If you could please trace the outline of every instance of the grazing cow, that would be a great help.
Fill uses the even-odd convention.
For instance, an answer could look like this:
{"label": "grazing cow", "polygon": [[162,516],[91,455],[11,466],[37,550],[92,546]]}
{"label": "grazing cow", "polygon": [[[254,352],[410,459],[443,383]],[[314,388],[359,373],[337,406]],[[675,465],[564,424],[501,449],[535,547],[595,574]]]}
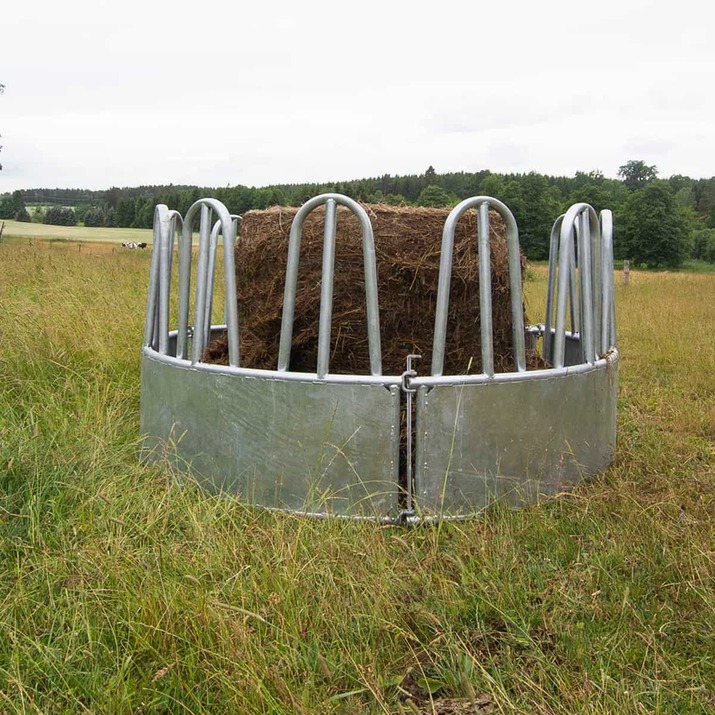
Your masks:
{"label": "grazing cow", "polygon": [[135,242],[129,241],[131,242],[122,242],[122,247],[130,249],[136,249],[137,247],[137,243]]}

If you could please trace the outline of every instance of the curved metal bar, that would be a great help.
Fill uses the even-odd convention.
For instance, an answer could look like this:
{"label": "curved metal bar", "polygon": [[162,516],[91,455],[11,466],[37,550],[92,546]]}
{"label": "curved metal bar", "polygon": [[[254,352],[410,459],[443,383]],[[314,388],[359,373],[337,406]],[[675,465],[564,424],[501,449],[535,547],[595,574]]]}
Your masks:
{"label": "curved metal bar", "polygon": [[558,368],[564,366],[565,344],[566,304],[570,289],[570,282],[574,236],[576,222],[580,221],[578,232],[578,272],[580,292],[580,334],[584,362],[591,363],[596,359],[593,320],[593,302],[591,254],[591,235],[595,233],[597,237],[596,242],[600,237],[600,228],[597,215],[592,207],[585,203],[578,203],[569,208],[563,219],[560,232],[556,321],[553,349],[553,365]]}
{"label": "curved metal bar", "polygon": [[180,213],[175,210],[169,210],[169,258],[168,273],[170,276],[172,268],[174,251],[175,236],[180,235],[183,228],[183,219]]}
{"label": "curved metal bar", "polygon": [[201,361],[209,328],[206,324],[206,302],[207,286],[209,282],[208,269],[212,213],[209,206],[202,204],[200,211],[198,260],[196,275],[196,291],[194,325],[192,340],[191,361],[193,365]]}
{"label": "curved metal bar", "polygon": [[[296,213],[290,229],[278,363],[278,372],[286,372],[290,363],[295,307],[295,299],[303,223],[308,214],[322,204],[326,204],[326,224],[324,246],[319,337],[319,359],[318,376],[325,377],[328,373],[328,363],[330,339],[330,321],[332,310],[332,294],[334,255],[330,246],[334,246],[335,234],[332,224],[336,219],[329,217],[335,209],[335,204],[346,206],[357,216],[361,224],[363,249],[370,363],[371,375],[382,375],[377,277],[373,230],[368,216],[363,207],[353,200],[340,194],[329,193],[320,195],[306,202]],[[331,305],[326,304],[329,296]],[[329,249],[326,257],[326,243]]]}
{"label": "curved metal bar", "polygon": [[584,211],[579,216],[580,225],[578,262],[582,325],[581,346],[582,362],[592,362],[595,354],[594,315],[593,298],[591,242],[591,227],[589,212]]}
{"label": "curved metal bar", "polygon": [[[402,375],[363,375],[335,373],[329,374],[324,379],[319,379],[316,373],[286,371],[281,372],[271,369],[252,368],[232,366],[216,363],[204,362],[192,368],[208,373],[218,373],[226,375],[240,375],[264,380],[269,382],[280,381],[311,383],[322,385],[341,385],[345,384],[394,386],[401,387],[402,383]],[[162,355],[147,345],[145,352],[152,355],[152,358],[177,367],[186,366],[186,362],[171,355]],[[178,331],[172,330],[169,338],[175,338]],[[214,330],[225,330],[226,326],[214,326]]]}
{"label": "curved metal bar", "polygon": [[[453,386],[515,382],[530,382],[540,380],[551,380],[564,376],[591,372],[617,361],[620,356],[618,349],[614,347],[592,364],[585,363],[557,368],[545,368],[522,373],[514,372],[496,373],[492,377],[481,374],[471,374],[455,376],[418,376],[410,378],[410,385],[414,388],[426,387],[430,388],[437,385]],[[320,380],[315,373],[285,371],[280,373],[272,370],[231,366],[213,363],[202,363],[199,369],[205,372],[226,375],[239,375],[268,381],[313,382],[317,384],[355,384],[393,386],[400,387],[402,383],[402,376],[383,376],[344,374],[330,374]],[[146,349],[152,358],[180,368],[184,363],[171,355],[156,354],[149,345]],[[175,337],[177,331],[171,331],[170,336]]]}
{"label": "curved metal bar", "polygon": [[161,354],[167,354],[169,338],[169,293],[171,270],[171,255],[173,248],[173,235],[177,220],[181,223],[181,216],[175,210],[169,210],[165,205],[161,204],[155,208],[149,287],[148,291],[144,338],[144,346],[151,346]]}
{"label": "curved metal bar", "polygon": [[[464,200],[454,208],[447,218],[443,231],[433,345],[431,376],[441,376],[443,372],[454,241],[456,226],[462,215],[471,208],[479,207],[480,214],[492,208],[498,212],[506,224],[507,236],[515,365],[517,373],[526,370],[521,271],[521,258],[519,246],[517,225],[513,215],[506,205],[497,199],[486,196],[478,196]],[[482,369],[484,374],[493,375],[493,362],[489,364],[489,352],[493,350],[491,327],[491,269],[489,261],[489,253],[482,250],[485,241],[489,241],[488,233],[484,239],[481,222],[478,226],[480,291],[480,321],[482,328]],[[489,326],[488,337],[485,341],[485,323]],[[485,302],[483,295],[486,291],[489,297]],[[486,286],[483,276],[488,280]]]}
{"label": "curved metal bar", "polygon": [[569,287],[569,277],[567,268],[570,264],[570,256],[574,235],[574,223],[577,219],[579,214],[578,205],[575,205],[565,214],[561,225],[559,245],[558,267],[559,265],[556,313],[556,323],[551,362],[556,369],[564,366],[565,343],[565,327],[567,300],[567,291]]}
{"label": "curved metal bar", "polygon": [[[547,286],[546,314],[545,319],[543,341],[544,346],[543,350],[544,358],[553,363],[554,341],[554,312],[556,297],[556,287],[560,253],[559,248],[561,231],[566,214],[562,214],[555,222],[551,232],[550,240],[549,263]],[[571,334],[578,334],[580,329],[580,312],[579,289],[577,278],[575,250],[570,250],[568,265],[568,305]],[[580,223],[577,215],[574,221],[574,231],[573,238],[577,246],[581,230]]]}
{"label": "curved metal bar", "polygon": [[169,348],[169,336],[170,290],[173,260],[175,236],[183,230],[183,219],[177,211],[171,210],[168,214],[167,224],[160,237],[159,254],[160,275],[159,294],[159,351],[165,355]]}
{"label": "curved metal bar", "polygon": [[161,204],[156,206],[154,214],[151,263],[145,318],[145,327],[143,345],[156,347],[157,319],[157,309],[158,303],[157,299],[159,283],[159,247],[162,223],[169,209],[166,205]]}
{"label": "curved metal bar", "polygon": [[418,389],[424,387],[445,386],[458,387],[465,385],[512,383],[530,383],[541,380],[551,380],[570,375],[583,374],[599,370],[615,363],[619,358],[619,351],[615,348],[594,363],[585,363],[557,368],[548,368],[528,371],[523,373],[513,372],[497,373],[492,377],[484,375],[471,374],[456,376],[428,376],[411,378],[410,384]]}
{"label": "curved metal bar", "polygon": [[602,314],[601,333],[602,353],[617,345],[616,334],[613,264],[613,216],[611,210],[603,210],[600,214],[601,237],[602,277],[603,292],[602,297]]}
{"label": "curved metal bar", "polygon": [[[224,247],[224,264],[226,299],[226,320],[228,341],[229,365],[239,366],[239,333],[236,292],[235,260],[233,250],[236,237],[236,226],[226,207],[215,199],[205,198],[197,201],[189,208],[184,219],[179,248],[179,315],[177,335],[177,357],[186,359],[187,355],[192,230],[192,224],[197,212],[201,210],[203,218],[206,214],[202,207],[209,209],[216,214],[220,223]],[[199,244],[199,270],[197,271],[196,318],[198,333],[192,344],[192,362],[199,362],[203,349],[203,339],[208,336],[208,331],[205,327],[205,315],[208,254],[210,239],[210,224],[208,220],[202,220]]]}
{"label": "curved metal bar", "polygon": [[[213,306],[213,300],[215,277],[215,270],[218,242],[218,238],[221,232],[221,220],[215,222],[211,232],[207,270],[208,280],[206,288],[205,315],[204,319],[206,330],[210,331],[211,327],[211,318]],[[242,218],[240,215],[231,214],[237,237],[239,223]],[[226,308],[224,304],[224,315],[225,317]]]}

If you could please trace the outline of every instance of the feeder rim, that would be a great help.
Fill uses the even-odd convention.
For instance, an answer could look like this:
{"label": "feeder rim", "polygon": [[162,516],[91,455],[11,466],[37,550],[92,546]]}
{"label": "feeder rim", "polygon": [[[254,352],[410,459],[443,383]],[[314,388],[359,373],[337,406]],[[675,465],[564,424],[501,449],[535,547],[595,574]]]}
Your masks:
{"label": "feeder rim", "polygon": [[[177,368],[256,379],[290,382],[311,382],[317,384],[383,385],[387,387],[401,387],[403,382],[402,375],[369,375],[329,374],[321,378],[315,373],[269,370],[200,362],[195,364],[189,359],[179,358],[166,354],[162,354],[150,346],[145,346],[141,349],[147,357]],[[496,373],[490,376],[483,374],[430,376],[412,377],[409,384],[414,388],[444,385],[459,386],[459,385],[525,382],[536,380],[561,379],[573,375],[584,374],[611,367],[618,362],[619,350],[613,346],[605,355],[592,363],[584,363],[576,365],[519,372]],[[171,331],[170,338],[175,336],[177,331]]]}

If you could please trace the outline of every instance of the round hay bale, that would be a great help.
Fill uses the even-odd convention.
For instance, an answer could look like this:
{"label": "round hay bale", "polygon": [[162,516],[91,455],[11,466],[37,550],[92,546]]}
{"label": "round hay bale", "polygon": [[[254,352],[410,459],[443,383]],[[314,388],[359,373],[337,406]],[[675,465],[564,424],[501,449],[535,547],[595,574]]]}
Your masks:
{"label": "round hay bale", "polygon": [[[407,353],[422,354],[415,368],[422,375],[430,371],[442,232],[449,209],[365,205],[373,226],[377,264],[383,374],[398,375],[404,371]],[[274,370],[277,364],[289,233],[297,208],[275,207],[245,213],[235,251],[241,358],[241,366]],[[334,301],[332,319],[330,373],[369,374],[369,359],[360,221],[348,210],[339,206],[335,258]],[[455,237],[444,374],[481,373],[481,362],[476,211],[468,211],[459,221]],[[320,304],[324,208],[318,208],[307,217],[303,225],[290,370],[316,372]],[[495,371],[512,371],[514,366],[507,248],[503,223],[497,213],[490,214],[493,321]],[[208,346],[205,357],[210,362],[227,363],[226,340],[220,338]],[[536,352],[526,356],[530,368],[544,366]]]}

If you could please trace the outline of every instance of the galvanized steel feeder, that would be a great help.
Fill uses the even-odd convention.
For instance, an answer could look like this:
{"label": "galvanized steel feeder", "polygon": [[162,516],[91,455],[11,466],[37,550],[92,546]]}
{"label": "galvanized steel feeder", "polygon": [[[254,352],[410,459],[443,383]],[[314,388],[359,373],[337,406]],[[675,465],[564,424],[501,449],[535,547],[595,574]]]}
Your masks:
{"label": "galvanized steel feeder", "polygon": [[[467,199],[454,208],[444,225],[437,300],[434,327],[431,375],[419,378],[411,367],[414,356],[406,356],[406,371],[400,375],[382,375],[378,292],[373,230],[367,213],[358,203],[340,194],[322,194],[302,205],[291,225],[279,351],[275,371],[241,367],[234,255],[239,219],[213,198],[197,201],[184,217],[160,204],[155,211],[154,238],[142,356],[141,425],[150,458],[167,456],[210,489],[236,495],[245,503],[317,516],[336,516],[401,523],[442,518],[462,518],[479,512],[497,499],[517,507],[558,492],[607,467],[615,451],[618,351],[616,347],[611,211],[596,213],[588,204],[576,204],[555,222],[551,235],[545,323],[524,327],[520,254],[516,221],[505,204],[485,195]],[[355,213],[362,228],[370,365],[370,375],[331,374],[329,367],[334,255],[338,204]],[[443,375],[454,235],[458,219],[471,208],[478,211],[478,232],[482,375]],[[289,371],[302,225],[309,212],[324,204],[325,218],[317,366],[314,374]],[[512,373],[495,373],[493,360],[489,211],[498,211],[507,228],[515,364]],[[225,325],[210,325],[218,240],[224,244]],[[207,364],[202,356],[213,335],[227,334],[229,365]],[[192,257],[192,225],[200,215],[193,325],[189,325]],[[542,337],[543,357],[554,367],[527,371],[524,351]],[[169,329],[175,236],[178,240],[177,327]],[[403,412],[407,444],[405,469],[400,471],[400,439]]]}

